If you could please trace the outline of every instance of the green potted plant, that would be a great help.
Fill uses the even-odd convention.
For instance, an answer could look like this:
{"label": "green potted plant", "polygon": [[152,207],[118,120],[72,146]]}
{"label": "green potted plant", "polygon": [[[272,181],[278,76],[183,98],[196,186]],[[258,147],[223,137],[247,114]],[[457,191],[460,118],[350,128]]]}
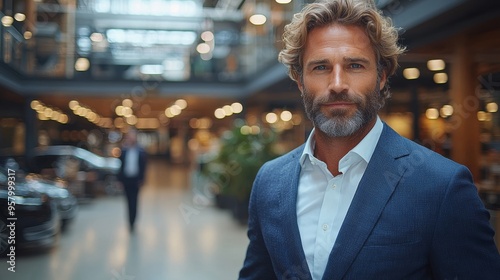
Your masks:
{"label": "green potted plant", "polygon": [[251,127],[239,124],[235,126],[224,134],[221,139],[221,146],[217,157],[212,161],[206,164],[202,172],[217,186],[216,191],[216,197],[219,206],[231,209],[235,218],[241,222],[245,222],[248,215],[247,211],[249,198],[253,182],[258,171],[265,162],[272,159],[278,155],[273,150],[273,145],[276,135],[272,130],[260,128],[255,126]]}

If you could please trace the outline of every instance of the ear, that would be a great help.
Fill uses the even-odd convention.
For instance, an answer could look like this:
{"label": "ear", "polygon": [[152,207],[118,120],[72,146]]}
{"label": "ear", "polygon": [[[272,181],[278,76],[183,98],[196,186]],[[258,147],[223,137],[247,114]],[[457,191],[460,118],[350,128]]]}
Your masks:
{"label": "ear", "polygon": [[382,74],[380,80],[380,86],[379,90],[382,90],[384,87],[387,81],[387,77],[385,69],[384,71],[383,69]]}
{"label": "ear", "polygon": [[303,94],[303,88],[304,88],[302,79],[300,77],[296,79],[296,82],[299,89],[302,94]]}

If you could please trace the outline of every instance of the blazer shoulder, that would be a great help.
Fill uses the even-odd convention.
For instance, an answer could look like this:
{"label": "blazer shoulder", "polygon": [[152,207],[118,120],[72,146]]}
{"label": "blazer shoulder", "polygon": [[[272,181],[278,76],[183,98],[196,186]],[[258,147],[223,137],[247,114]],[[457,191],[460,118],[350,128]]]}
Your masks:
{"label": "blazer shoulder", "polygon": [[[448,158],[436,152],[421,144],[400,135],[388,127],[389,128],[385,135],[385,139],[381,139],[382,142],[387,144],[382,149],[392,150],[391,152],[395,159],[401,158],[405,160],[405,166],[408,166],[412,170],[412,174],[418,174],[424,176],[430,176],[434,178],[448,179],[453,177],[453,174],[460,172],[464,172],[470,175],[470,171],[467,167]],[[399,150],[394,153],[394,149]]]}

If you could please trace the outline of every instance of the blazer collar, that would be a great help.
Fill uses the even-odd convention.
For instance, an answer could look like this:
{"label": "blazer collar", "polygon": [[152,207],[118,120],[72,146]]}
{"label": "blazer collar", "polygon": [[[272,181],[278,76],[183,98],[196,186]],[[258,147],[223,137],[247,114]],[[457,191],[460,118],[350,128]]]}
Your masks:
{"label": "blazer collar", "polygon": [[343,278],[348,269],[353,262],[373,228],[397,185],[401,179],[406,169],[405,164],[402,164],[401,159],[406,158],[410,151],[404,143],[404,139],[384,123],[384,128],[373,155],[361,180],[331,253],[330,254],[328,264],[324,274],[323,279],[339,279]]}
{"label": "blazer collar", "polygon": [[299,279],[312,279],[307,263],[303,249],[300,234],[298,227],[296,210],[298,185],[301,169],[300,158],[305,146],[303,144],[291,152],[291,159],[280,169],[282,173],[276,175],[283,179],[280,190],[279,207],[280,211],[279,215],[282,219],[283,234],[289,235],[291,242],[282,248],[283,252],[283,257],[287,259],[289,268],[286,277],[295,277]]}

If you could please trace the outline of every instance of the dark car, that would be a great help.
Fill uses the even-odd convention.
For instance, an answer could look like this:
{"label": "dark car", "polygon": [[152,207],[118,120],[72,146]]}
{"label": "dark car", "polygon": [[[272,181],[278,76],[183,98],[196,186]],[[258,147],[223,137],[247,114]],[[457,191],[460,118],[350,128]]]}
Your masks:
{"label": "dark car", "polygon": [[55,146],[39,147],[35,149],[33,161],[31,165],[34,173],[40,174],[46,178],[61,178],[68,182],[68,189],[79,199],[91,198],[101,193],[108,194],[114,194],[119,193],[121,189],[116,176],[121,165],[120,159],[112,157],[103,157],[79,147],[63,145]]}
{"label": "dark car", "polygon": [[[53,201],[55,202],[61,221],[61,225],[63,228],[73,221],[78,211],[78,203],[76,199],[65,187],[65,183],[61,180],[57,181],[53,181],[41,178],[40,175],[32,173],[27,174],[22,170],[20,170],[15,162],[10,161],[10,165],[16,166],[10,170],[16,173],[15,178],[15,183],[16,187],[22,187],[45,195]],[[0,170],[0,184],[8,185],[8,175],[7,171],[9,167],[5,167]]]}
{"label": "dark car", "polygon": [[63,182],[51,181],[42,178],[37,174],[28,174],[23,182],[31,188],[39,192],[47,195],[48,197],[56,202],[57,207],[61,220],[63,229],[65,227],[75,219],[77,213],[79,208],[77,199],[66,189]]}
{"label": "dark car", "polygon": [[[56,201],[51,199],[47,194],[39,192],[28,184],[22,183],[18,176],[13,172],[0,172],[0,255],[6,255],[9,247],[14,245],[18,248],[34,248],[47,247],[53,245],[56,241],[56,237],[60,230],[60,212],[58,211]],[[9,185],[9,177],[14,179],[10,179],[15,183]],[[16,244],[11,244],[13,239]]]}

